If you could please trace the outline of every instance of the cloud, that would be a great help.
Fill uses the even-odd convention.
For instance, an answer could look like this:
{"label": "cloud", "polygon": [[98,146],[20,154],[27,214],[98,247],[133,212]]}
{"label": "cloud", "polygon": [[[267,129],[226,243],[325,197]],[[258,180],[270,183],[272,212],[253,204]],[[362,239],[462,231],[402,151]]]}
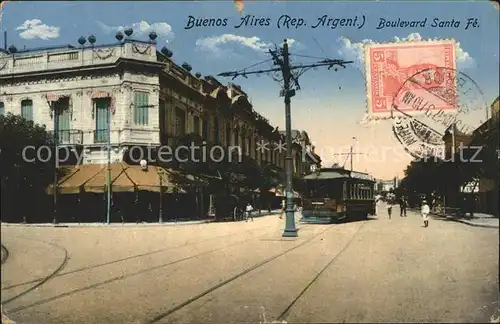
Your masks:
{"label": "cloud", "polygon": [[[228,51],[227,45],[234,44],[252,49],[253,50],[261,52],[267,51],[269,49],[274,48],[274,44],[270,42],[266,42],[262,40],[257,36],[249,37],[240,36],[232,34],[222,34],[224,35],[203,38],[197,39],[196,44],[197,48],[203,51],[220,54],[224,51]],[[292,39],[287,40],[289,46],[297,47],[299,44],[296,40]]]}
{"label": "cloud", "polygon": [[27,20],[21,25],[16,28],[16,30],[21,31],[19,36],[24,39],[33,39],[38,38],[44,40],[55,39],[59,37],[60,27],[50,26],[43,24],[41,20],[37,19],[33,19],[31,20]]}
{"label": "cloud", "polygon": [[119,31],[123,31],[128,28],[132,28],[134,32],[131,37],[137,38],[137,36],[143,37],[147,37],[150,32],[155,31],[160,39],[164,39],[167,43],[172,40],[175,36],[170,25],[165,22],[161,22],[149,24],[148,22],[142,21],[123,26],[109,26],[99,21],[97,23],[102,30],[106,33],[115,33]]}
{"label": "cloud", "polygon": [[[341,49],[338,50],[338,54],[342,56],[348,60],[353,60],[358,67],[363,67],[364,63],[364,55],[363,46],[366,44],[373,43],[373,40],[365,39],[360,42],[354,43],[349,39],[344,37],[340,37],[339,41],[341,44]],[[473,66],[474,60],[469,53],[464,51],[461,47],[460,42],[456,42],[456,52],[455,50],[457,64],[462,68],[468,68]],[[394,37],[394,43],[404,42],[419,41],[426,40],[418,33],[411,33],[405,38]],[[433,39],[426,39],[429,40],[437,40],[437,38]]]}

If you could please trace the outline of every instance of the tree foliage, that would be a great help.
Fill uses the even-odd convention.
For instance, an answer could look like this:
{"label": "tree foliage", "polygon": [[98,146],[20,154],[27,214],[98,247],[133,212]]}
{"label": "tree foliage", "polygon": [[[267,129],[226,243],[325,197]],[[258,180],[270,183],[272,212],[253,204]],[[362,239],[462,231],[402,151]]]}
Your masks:
{"label": "tree foliage", "polygon": [[[202,138],[197,134],[191,133],[184,136],[177,138],[174,150],[178,147],[182,146],[187,148],[192,147],[197,149],[187,149],[179,150],[176,158],[170,163],[164,165],[165,167],[174,168],[182,172],[179,176],[175,177],[174,181],[178,184],[184,187],[190,187],[197,185],[207,187],[209,192],[219,192],[232,188],[237,190],[250,192],[256,189],[269,189],[280,181],[277,168],[270,165],[261,168],[254,159],[233,148],[232,150],[204,142]],[[196,181],[189,180],[186,175],[194,176]]]}
{"label": "tree foliage", "polygon": [[[16,221],[21,216],[31,220],[36,207],[36,201],[42,200],[47,196],[45,191],[48,185],[53,181],[55,168],[52,140],[45,128],[14,114],[9,113],[4,116],[0,116],[0,164],[2,188],[2,217],[15,217]],[[43,154],[37,157],[35,150],[42,147],[47,148],[39,151]],[[43,213],[38,208],[37,213]],[[31,202],[26,204],[27,198]]]}

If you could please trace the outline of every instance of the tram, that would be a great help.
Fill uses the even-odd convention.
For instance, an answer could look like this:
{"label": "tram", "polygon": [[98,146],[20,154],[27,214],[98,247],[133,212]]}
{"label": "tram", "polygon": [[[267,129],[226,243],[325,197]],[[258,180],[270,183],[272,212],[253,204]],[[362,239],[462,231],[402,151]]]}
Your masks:
{"label": "tram", "polygon": [[372,176],[366,173],[357,172],[339,168],[321,168],[303,178],[305,188],[302,203],[302,222],[309,223],[332,223],[342,221],[358,219],[367,219],[369,214],[375,215],[375,203],[374,190],[375,182]]}

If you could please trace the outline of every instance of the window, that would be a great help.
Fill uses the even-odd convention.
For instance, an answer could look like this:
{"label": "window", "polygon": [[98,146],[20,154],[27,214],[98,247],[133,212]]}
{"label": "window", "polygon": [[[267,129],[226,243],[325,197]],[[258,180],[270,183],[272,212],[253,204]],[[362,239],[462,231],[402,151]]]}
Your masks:
{"label": "window", "polygon": [[202,123],[202,136],[205,141],[209,141],[209,124],[207,120],[203,120]]}
{"label": "window", "polygon": [[219,137],[220,139],[219,132],[219,123],[217,117],[215,117],[214,120],[214,127],[213,131],[214,141],[215,143],[219,143]]}
{"label": "window", "polygon": [[149,100],[149,93],[145,92],[135,92],[134,105],[134,120],[136,125],[147,125],[148,123]]}
{"label": "window", "polygon": [[160,131],[165,132],[166,132],[168,123],[167,122],[167,108],[165,100],[160,99],[159,102],[159,121]]}
{"label": "window", "polygon": [[71,121],[71,115],[69,107],[69,98],[61,98],[55,104],[55,113],[57,117],[57,127],[59,143],[62,144],[66,143],[70,143],[71,137],[70,139],[71,127],[70,125]]}
{"label": "window", "polygon": [[242,139],[242,148],[241,150],[242,154],[246,154],[247,150],[247,140],[244,136]]}
{"label": "window", "polygon": [[28,100],[23,100],[21,103],[21,116],[26,119],[29,120],[33,120],[33,104],[32,100],[26,99]]}
{"label": "window", "polygon": [[176,107],[175,110],[175,125],[174,123],[175,128],[175,132],[176,136],[181,136],[185,135],[186,131],[186,116],[185,111],[180,108]]}
{"label": "window", "polygon": [[106,142],[108,139],[109,130],[108,117],[108,112],[110,101],[109,103],[109,98],[101,98],[95,99],[96,115],[96,120],[95,118],[96,126],[96,130],[94,140],[95,143],[99,143]]}
{"label": "window", "polygon": [[200,118],[198,116],[194,116],[193,119],[193,132],[196,134],[200,134]]}
{"label": "window", "polygon": [[226,146],[228,149],[230,145],[231,147],[231,128],[229,124],[227,124],[226,127],[225,138],[226,142]]}
{"label": "window", "polygon": [[234,133],[234,146],[239,146],[239,131],[237,128]]}
{"label": "window", "polygon": [[4,115],[5,114],[4,109],[4,103],[2,102],[0,102],[0,115]]}

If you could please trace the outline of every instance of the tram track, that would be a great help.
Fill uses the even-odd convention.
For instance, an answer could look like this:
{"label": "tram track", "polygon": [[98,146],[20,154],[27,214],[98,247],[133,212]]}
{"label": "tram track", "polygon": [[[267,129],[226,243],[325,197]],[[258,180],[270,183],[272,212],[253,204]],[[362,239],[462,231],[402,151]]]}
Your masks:
{"label": "tram track", "polygon": [[[179,248],[181,248],[198,244],[218,239],[223,238],[234,236],[241,235],[241,233],[230,233],[232,234],[223,235],[212,237],[194,242],[191,242],[160,249],[147,252],[126,257],[118,259],[111,261],[105,262],[90,266],[78,268],[70,271],[58,273],[55,277],[61,277],[80,272],[110,265],[131,260],[164,252]],[[11,289],[34,283],[44,280],[44,278],[38,278],[32,280],[4,287],[2,287],[2,291],[10,290]],[[249,230],[243,231],[246,233],[263,229],[273,227],[273,225],[267,226],[256,229]],[[2,261],[2,265],[3,263],[6,261]]]}
{"label": "tram track", "polygon": [[[225,246],[213,249],[187,257],[182,258],[162,264],[144,269],[124,275],[118,276],[80,288],[66,292],[26,305],[17,307],[9,310],[10,314],[16,313],[32,307],[38,306],[65,297],[78,293],[93,289],[110,283],[139,275],[170,266],[206,255],[212,253],[230,248],[236,245],[243,244],[250,241],[258,239],[275,231],[275,229],[272,231],[264,232],[263,234],[256,236],[234,243],[229,244]],[[35,289],[39,287],[55,276],[51,274],[50,278],[46,278],[41,282],[24,292],[9,299],[8,302],[18,298]],[[200,241],[189,244],[190,245],[202,242]],[[263,228],[274,227],[275,226],[267,226]],[[236,233],[235,235],[241,235],[241,233]],[[228,236],[233,236],[232,234]]]}
{"label": "tram track", "polygon": [[3,265],[7,260],[9,256],[9,252],[7,248],[2,244],[1,247],[2,252],[3,250],[3,256],[1,260],[1,265]]}
{"label": "tram track", "polygon": [[15,300],[29,293],[38,288],[56,276],[66,265],[68,260],[69,260],[69,256],[68,252],[65,248],[54,243],[48,242],[41,240],[26,237],[22,236],[17,236],[26,240],[30,240],[50,245],[58,249],[64,253],[64,257],[62,261],[56,269],[37,283],[29,288],[16,295],[12,297],[2,301],[2,305],[6,305]]}
{"label": "tram track", "polygon": [[[301,243],[295,246],[256,264],[217,284],[194,296],[175,306],[157,315],[152,319],[144,323],[153,324],[193,303],[207,295],[228,284],[263,266],[283,256],[288,253],[293,251],[311,242],[318,237],[336,225],[334,224],[329,226],[324,230]],[[355,236],[359,230],[359,228],[354,235]]]}
{"label": "tram track", "polygon": [[318,280],[322,275],[337,259],[351,244],[355,239],[360,230],[366,225],[365,221],[356,231],[352,236],[345,246],[336,254],[332,257],[330,261],[320,270],[297,296],[285,309],[278,317],[275,322],[282,323],[286,323],[286,318],[290,311],[293,307],[300,299]]}

